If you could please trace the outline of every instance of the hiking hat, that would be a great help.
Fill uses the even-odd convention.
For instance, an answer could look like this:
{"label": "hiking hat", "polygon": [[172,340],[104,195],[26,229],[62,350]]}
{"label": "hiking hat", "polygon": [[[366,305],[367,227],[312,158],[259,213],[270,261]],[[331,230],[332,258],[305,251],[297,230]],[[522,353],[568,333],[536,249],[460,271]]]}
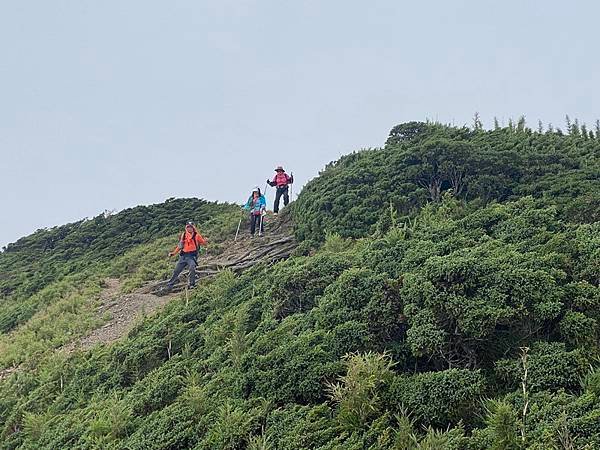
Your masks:
{"label": "hiking hat", "polygon": [[284,168],[281,166],[276,166],[278,167],[274,170],[277,172],[277,171],[281,171],[284,172]]}
{"label": "hiking hat", "polygon": [[186,223],[186,227],[188,226],[192,226],[192,227],[194,226],[194,222],[190,220],[191,221],[187,221]]}

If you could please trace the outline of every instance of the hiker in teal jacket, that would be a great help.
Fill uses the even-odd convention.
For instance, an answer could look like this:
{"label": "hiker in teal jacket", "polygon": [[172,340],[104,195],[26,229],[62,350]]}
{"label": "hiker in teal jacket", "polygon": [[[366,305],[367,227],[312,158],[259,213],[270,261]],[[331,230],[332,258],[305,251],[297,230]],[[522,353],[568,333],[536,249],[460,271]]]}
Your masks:
{"label": "hiker in teal jacket", "polygon": [[259,236],[264,232],[264,224],[263,217],[266,212],[266,202],[265,198],[261,193],[260,189],[256,186],[253,190],[245,205],[243,205],[243,209],[250,211],[250,232],[252,237],[254,237],[257,223],[259,224]]}

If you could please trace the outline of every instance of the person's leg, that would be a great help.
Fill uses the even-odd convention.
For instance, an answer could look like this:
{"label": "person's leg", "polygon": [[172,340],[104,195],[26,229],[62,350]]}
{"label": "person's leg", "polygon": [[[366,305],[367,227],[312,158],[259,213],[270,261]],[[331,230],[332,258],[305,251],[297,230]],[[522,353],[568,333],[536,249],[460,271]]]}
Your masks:
{"label": "person's leg", "polygon": [[286,186],[283,191],[283,194],[284,206],[287,206],[289,203],[289,188],[290,187]]}
{"label": "person's leg", "polygon": [[250,220],[250,232],[253,237],[255,233],[256,223],[256,218],[259,217],[253,214],[252,213]]}
{"label": "person's leg", "polygon": [[276,190],[276,194],[274,203],[274,207],[273,209],[274,213],[278,213],[279,209],[280,200],[282,192],[280,188],[277,188]]}
{"label": "person's leg", "polygon": [[176,266],[173,274],[171,278],[168,282],[168,286],[173,288],[173,286],[178,279],[179,276],[187,264],[185,260],[181,255]]}
{"label": "person's leg", "polygon": [[190,256],[187,257],[187,265],[189,269],[188,284],[189,288],[195,286],[196,278],[196,261],[194,257],[190,255]]}

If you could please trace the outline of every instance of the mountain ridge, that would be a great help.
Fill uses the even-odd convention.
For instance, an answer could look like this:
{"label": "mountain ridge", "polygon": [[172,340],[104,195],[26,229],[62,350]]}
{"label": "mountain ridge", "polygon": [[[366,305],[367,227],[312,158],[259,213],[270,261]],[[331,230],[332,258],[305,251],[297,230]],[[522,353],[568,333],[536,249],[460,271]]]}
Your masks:
{"label": "mountain ridge", "polygon": [[[408,449],[569,448],[600,447],[600,346],[600,223],[597,216],[600,137],[571,130],[569,134],[533,131],[520,124],[490,131],[413,122],[393,127],[385,147],[351,154],[327,166],[276,220],[268,215],[266,238],[231,243],[241,216],[238,207],[180,200],[198,211],[197,223],[211,243],[198,274],[208,275],[196,290],[175,294],[156,315],[142,317],[127,335],[112,343],[65,355],[55,350],[94,329],[97,303],[106,279],[119,280],[119,298],[157,288],[174,269],[164,252],[173,244],[180,221],[168,205],[155,207],[156,237],[142,243],[130,242],[126,231],[112,239],[109,226],[103,238],[111,240],[99,261],[76,248],[61,253],[41,291],[30,290],[27,277],[17,279],[0,254],[0,285],[13,289],[0,300],[0,305],[31,305],[31,312],[0,333],[0,368],[21,367],[0,382],[0,448],[312,449]],[[121,216],[122,222],[140,226],[142,215]],[[269,223],[282,226],[282,236],[269,236]],[[65,256],[80,258],[74,265]]]}

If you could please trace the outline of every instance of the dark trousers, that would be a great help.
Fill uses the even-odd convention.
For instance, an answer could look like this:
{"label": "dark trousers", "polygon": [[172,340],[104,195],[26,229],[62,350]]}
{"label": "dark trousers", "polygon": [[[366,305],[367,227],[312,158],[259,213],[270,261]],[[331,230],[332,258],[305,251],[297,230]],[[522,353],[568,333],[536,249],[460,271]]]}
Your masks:
{"label": "dark trousers", "polygon": [[287,186],[283,187],[278,187],[276,190],[276,194],[274,204],[274,209],[273,209],[275,213],[278,213],[279,209],[280,200],[281,196],[283,196],[284,206],[287,206],[289,202],[289,188],[290,187]]}
{"label": "dark trousers", "polygon": [[261,220],[262,215],[256,215],[252,214],[250,218],[250,229],[251,235],[254,235],[255,233],[256,228],[257,224],[260,224],[260,233],[264,232],[264,220]]}
{"label": "dark trousers", "polygon": [[195,284],[196,275],[195,271],[196,267],[196,260],[197,256],[193,254],[181,254],[172,276],[168,283],[169,287],[173,287],[182,271],[187,267],[189,268],[188,286],[194,286]]}

